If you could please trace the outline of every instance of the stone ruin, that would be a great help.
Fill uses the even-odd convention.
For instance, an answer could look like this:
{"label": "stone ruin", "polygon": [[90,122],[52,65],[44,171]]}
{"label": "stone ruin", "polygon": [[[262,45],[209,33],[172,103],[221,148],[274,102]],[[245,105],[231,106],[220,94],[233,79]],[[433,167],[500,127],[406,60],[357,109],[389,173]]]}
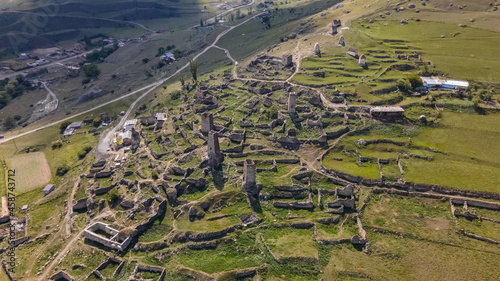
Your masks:
{"label": "stone ruin", "polygon": [[[102,263],[94,270],[88,275],[86,279],[90,279],[93,274],[96,278],[103,280],[107,280],[112,278],[116,275],[120,273],[123,268],[125,264],[126,263],[122,260],[118,258],[114,257],[109,257],[107,260]],[[102,271],[106,269],[110,264],[115,264],[117,267],[114,271],[111,276],[108,277],[103,275]]]}
{"label": "stone ruin", "polygon": [[358,62],[359,66],[364,67],[367,65],[366,62],[366,57],[363,53],[359,58]]}
{"label": "stone ruin", "polygon": [[339,19],[340,20],[336,20],[334,19],[332,23],[332,26],[339,27],[341,26],[341,20]]}
{"label": "stone ruin", "polygon": [[212,168],[215,168],[221,165],[224,157],[220,150],[219,141],[217,132],[212,130],[208,134],[208,136],[207,145],[208,143],[207,152],[209,166]]}
{"label": "stone ruin", "polygon": [[339,45],[339,47],[343,47],[345,46],[345,42],[344,37],[342,34],[339,39],[338,47]]}
{"label": "stone ruin", "polygon": [[318,120],[313,121],[315,120],[307,119],[306,122],[306,127],[309,129],[323,129],[323,124],[321,116],[318,119]]}
{"label": "stone ruin", "polygon": [[288,113],[290,114],[294,114],[296,111],[295,106],[296,108],[296,102],[297,96],[295,92],[291,92],[289,93],[288,102]]}
{"label": "stone ruin", "polygon": [[[165,268],[161,267],[142,265],[137,264],[137,265],[128,280],[132,281],[136,281],[145,280],[147,279],[141,279],[139,275],[143,272],[149,272],[153,273],[158,274],[158,278],[155,280],[161,281],[165,280],[166,272]],[[148,279],[146,280],[150,280],[152,279]]]}
{"label": "stone ruin", "polygon": [[[67,273],[63,271],[59,271],[59,272],[53,275],[49,278],[49,280],[60,281],[73,281],[75,280],[72,276]],[[13,280],[12,278],[11,280]],[[10,275],[9,276],[10,278]]]}
{"label": "stone ruin", "polygon": [[331,27],[330,33],[331,31],[331,35],[336,35],[338,33],[337,28],[337,26],[333,25]]}
{"label": "stone ruin", "polygon": [[202,133],[207,134],[211,131],[214,130],[214,126],[213,115],[211,112],[205,112],[201,114],[201,131]]}
{"label": "stone ruin", "polygon": [[337,188],[335,192],[337,199],[333,202],[327,204],[328,208],[335,209],[329,212],[336,214],[341,214],[347,211],[356,211],[355,196],[354,191],[355,185],[350,184],[342,188]]}
{"label": "stone ruin", "polygon": [[315,43],[314,50],[313,49],[313,54],[319,56],[317,57],[321,57],[321,53],[319,43]]}
{"label": "stone ruin", "polygon": [[87,227],[84,231],[84,235],[85,239],[96,242],[105,246],[109,248],[115,249],[120,251],[124,251],[130,243],[132,239],[130,236],[125,236],[121,234],[118,230],[112,228],[107,224],[101,222],[97,222]]}

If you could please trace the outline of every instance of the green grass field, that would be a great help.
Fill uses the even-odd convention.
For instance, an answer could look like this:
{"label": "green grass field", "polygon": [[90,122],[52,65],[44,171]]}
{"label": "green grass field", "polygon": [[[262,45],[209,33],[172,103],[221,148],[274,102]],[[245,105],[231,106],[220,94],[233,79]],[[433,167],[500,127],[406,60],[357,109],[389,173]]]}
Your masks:
{"label": "green grass field", "polygon": [[39,152],[17,155],[11,159],[11,167],[16,170],[16,186],[17,192],[23,193],[31,190],[31,189],[43,186],[49,182],[51,178],[51,171],[48,164],[44,153]]}
{"label": "green grass field", "polygon": [[[369,135],[344,138],[334,150],[326,156],[323,162],[326,167],[369,178],[379,178],[379,173],[377,165],[373,163],[363,163],[362,167],[357,164],[357,154],[353,152],[356,148],[361,156],[395,160],[399,154],[414,154],[426,157],[433,157],[433,161],[411,158],[401,158],[405,173],[398,176],[412,182],[442,185],[464,189],[497,192],[499,191],[497,184],[500,180],[500,154],[500,150],[490,144],[495,143],[500,136],[496,125],[500,119],[500,114],[481,115],[464,113],[442,112],[441,117],[434,126],[415,129],[409,135],[399,132],[398,136],[387,130],[381,132],[376,130]],[[410,135],[414,148],[402,147],[390,144],[380,144],[356,147],[355,141],[362,138],[367,140],[384,138],[402,142],[407,142]],[[439,153],[432,152],[418,148],[420,146],[434,149],[443,152]],[[389,173],[394,174],[396,164],[390,164],[393,168]],[[345,151],[349,151],[349,155],[345,155]]]}

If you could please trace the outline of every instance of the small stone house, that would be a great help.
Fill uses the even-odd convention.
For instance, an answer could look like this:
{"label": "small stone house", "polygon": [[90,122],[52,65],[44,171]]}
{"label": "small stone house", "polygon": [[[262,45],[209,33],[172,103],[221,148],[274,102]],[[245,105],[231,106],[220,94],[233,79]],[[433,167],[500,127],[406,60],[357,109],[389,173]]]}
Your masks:
{"label": "small stone house", "polygon": [[358,62],[359,66],[364,67],[366,66],[366,57],[363,53],[359,58]]}
{"label": "small stone house", "polygon": [[358,55],[358,48],[353,46],[352,46],[348,48],[348,52],[347,53],[352,56],[355,57],[359,56]]}
{"label": "small stone house", "polygon": [[370,115],[371,115],[373,119],[379,120],[384,122],[388,122],[403,123],[404,115],[404,110],[402,107],[396,106],[378,106],[370,109]]}
{"label": "small stone house", "polygon": [[44,187],[43,192],[44,196],[46,196],[52,192],[53,190],[54,192],[55,185],[53,184],[47,184],[45,188]]}

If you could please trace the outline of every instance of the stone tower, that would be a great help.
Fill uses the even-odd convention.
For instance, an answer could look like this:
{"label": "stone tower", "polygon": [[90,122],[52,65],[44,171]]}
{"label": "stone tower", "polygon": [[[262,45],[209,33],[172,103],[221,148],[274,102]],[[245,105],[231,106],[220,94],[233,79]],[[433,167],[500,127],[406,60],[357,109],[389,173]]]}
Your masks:
{"label": "stone tower", "polygon": [[214,127],[213,122],[213,116],[211,112],[205,112],[201,114],[201,132],[207,134],[211,131],[212,131]]}
{"label": "stone tower", "polygon": [[218,137],[218,133],[217,132],[212,130],[208,134],[208,139],[207,143],[208,145],[207,149],[208,159],[209,165],[213,168],[217,167],[222,163],[223,159],[223,155],[220,150]]}
{"label": "stone tower", "polygon": [[259,190],[257,186],[256,179],[256,167],[255,162],[251,159],[245,159],[244,163],[243,176],[243,188],[246,192],[252,194],[250,195],[254,195],[258,194]]}
{"label": "stone tower", "polygon": [[333,25],[331,27],[331,35],[336,35],[338,33],[337,28],[337,26]]}
{"label": "stone tower", "polygon": [[359,58],[358,62],[359,66],[364,67],[366,66],[366,57],[363,53]]}
{"label": "stone tower", "polygon": [[293,64],[292,57],[293,59],[292,55],[283,55],[282,59],[283,63],[284,68],[285,67],[290,66]]}
{"label": "stone tower", "polygon": [[288,113],[290,113],[291,114],[296,112],[295,109],[296,104],[296,100],[297,96],[295,92],[291,92],[289,93],[288,102]]}
{"label": "stone tower", "polygon": [[316,56],[321,57],[321,53],[319,43],[315,43],[313,54],[318,55]]}

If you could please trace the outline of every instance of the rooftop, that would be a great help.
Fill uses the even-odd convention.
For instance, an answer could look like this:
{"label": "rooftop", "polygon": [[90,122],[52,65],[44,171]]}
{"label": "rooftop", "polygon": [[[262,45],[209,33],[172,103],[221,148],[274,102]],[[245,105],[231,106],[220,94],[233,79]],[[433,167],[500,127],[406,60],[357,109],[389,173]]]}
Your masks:
{"label": "rooftop", "polygon": [[371,112],[404,112],[404,110],[402,107],[396,106],[382,106],[380,107],[379,106],[371,108]]}

